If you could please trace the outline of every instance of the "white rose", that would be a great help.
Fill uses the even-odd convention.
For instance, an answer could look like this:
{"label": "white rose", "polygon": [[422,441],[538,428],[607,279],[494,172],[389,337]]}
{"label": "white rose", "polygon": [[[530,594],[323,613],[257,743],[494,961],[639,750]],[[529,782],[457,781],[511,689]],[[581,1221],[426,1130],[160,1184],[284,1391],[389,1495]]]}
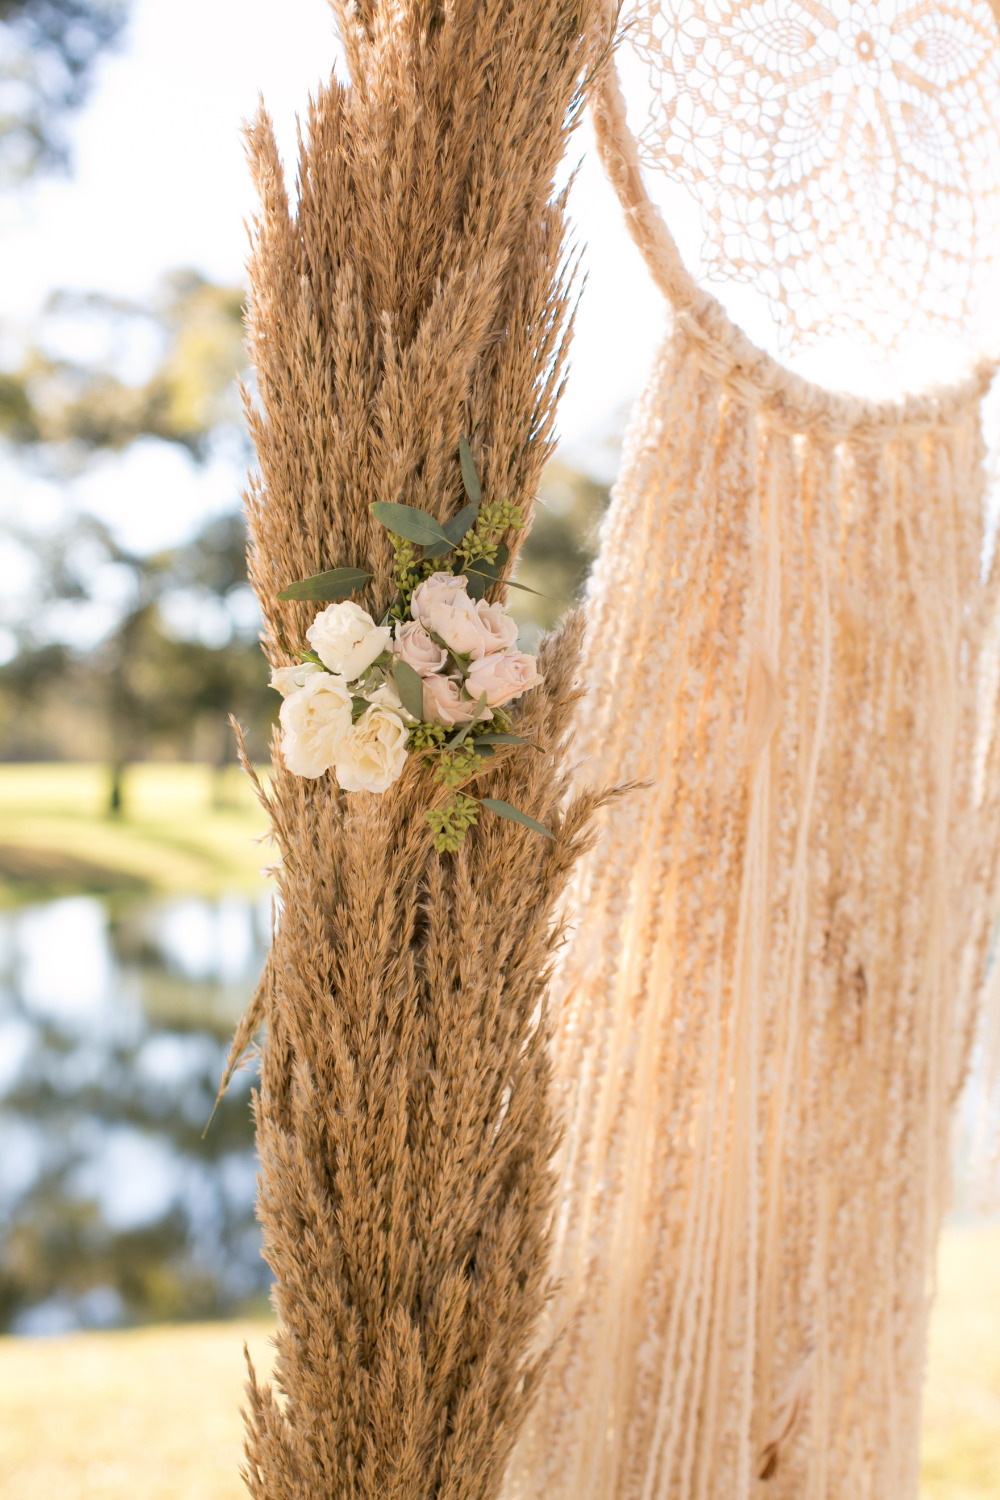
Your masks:
{"label": "white rose", "polygon": [[273,668],[269,685],[285,697],[304,686],[307,677],[321,672],[323,669],[315,663],[309,661],[285,667]]}
{"label": "white rose", "polygon": [[435,644],[422,624],[414,620],[404,623],[397,623],[394,633],[395,655],[423,676],[439,672],[445,665],[447,658],[447,650]]}
{"label": "white rose", "polygon": [[295,774],[311,778],[319,777],[334,764],[340,743],[351,728],[351,696],[341,678],[322,673],[309,676],[303,686],[287,696],[281,706],[279,717],[284,732],[281,743],[282,752],[287,768]]}
{"label": "white rose", "polygon": [[377,626],[371,616],[352,601],[340,601],[329,606],[316,617],[306,634],[311,646],[329,670],[342,676],[349,682],[357,678],[391,645],[391,627]]}
{"label": "white rose", "polygon": [[487,703],[491,706],[498,706],[519,696],[524,692],[541,684],[543,677],[538,673],[536,658],[526,653],[514,651],[490,655],[472,664],[466,682],[467,692],[476,699],[485,693]]}
{"label": "white rose", "polygon": [[392,680],[387,679],[376,688],[366,689],[361,695],[368,704],[381,707],[396,715],[405,723],[417,722],[403,705],[395,684]]}
{"label": "white rose", "polygon": [[487,639],[486,654],[502,651],[515,646],[519,629],[517,623],[504,609],[500,602],[489,604],[484,600],[480,600],[475,607]]}
{"label": "white rose", "polygon": [[365,711],[357,722],[338,744],[335,766],[336,779],[344,790],[383,793],[397,780],[403,769],[407,754],[408,730],[398,715],[379,705],[374,705]]}
{"label": "white rose", "polygon": [[[474,700],[463,694],[461,682],[457,679],[434,675],[423,677],[423,719],[427,722],[438,722],[450,726],[458,726],[470,723],[476,718],[476,706],[478,699]],[[480,716],[483,720],[493,717],[488,707]]]}

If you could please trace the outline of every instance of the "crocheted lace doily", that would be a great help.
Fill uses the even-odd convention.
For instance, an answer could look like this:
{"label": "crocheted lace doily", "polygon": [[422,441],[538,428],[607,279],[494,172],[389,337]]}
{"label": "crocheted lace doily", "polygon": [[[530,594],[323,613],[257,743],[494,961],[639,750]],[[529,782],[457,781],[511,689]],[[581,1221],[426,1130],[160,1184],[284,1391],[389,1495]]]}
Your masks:
{"label": "crocheted lace doily", "polygon": [[[915,323],[970,329],[978,318],[978,296],[1000,257],[1000,30],[987,0],[942,5],[914,0],[632,0],[627,12],[622,64],[643,67],[648,81],[634,126],[644,168],[685,183],[701,205],[705,238],[697,271],[703,278],[750,282],[767,298],[787,348],[870,326],[876,316],[879,341],[888,346]],[[636,89],[627,86],[630,116],[634,116]]]}

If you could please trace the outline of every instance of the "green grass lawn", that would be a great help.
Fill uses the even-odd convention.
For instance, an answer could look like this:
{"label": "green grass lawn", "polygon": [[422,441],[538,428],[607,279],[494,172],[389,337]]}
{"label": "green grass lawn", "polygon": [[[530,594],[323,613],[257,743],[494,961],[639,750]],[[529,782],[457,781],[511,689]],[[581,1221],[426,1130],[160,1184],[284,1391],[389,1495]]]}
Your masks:
{"label": "green grass lawn", "polygon": [[925,1390],[922,1498],[926,1500],[994,1500],[1000,1497],[1000,1225],[951,1225],[943,1236],[939,1260],[938,1292],[931,1323],[927,1381]]}
{"label": "green grass lawn", "polygon": [[259,842],[268,824],[247,777],[234,765],[220,775],[210,766],[194,764],[140,763],[125,771],[122,813],[112,817],[107,811],[110,783],[108,768],[87,764],[0,764],[0,904],[80,893],[149,892],[213,895],[225,890],[260,890],[262,867],[274,861],[273,846]]}
{"label": "green grass lawn", "polygon": [[213,1324],[160,1328],[42,1340],[0,1339],[0,1492],[6,1500],[242,1500],[247,1493],[239,1477],[242,1436],[240,1413],[245,1375],[242,1346],[246,1339],[259,1374],[270,1370],[271,1354],[267,1324]]}
{"label": "green grass lawn", "polygon": [[[76,1335],[48,1340],[0,1339],[0,1493],[8,1500],[236,1500],[246,1494],[237,1475],[241,1454],[242,1346],[246,1338],[259,1375],[271,1367],[268,1323],[220,1324]],[[932,1320],[925,1420],[922,1500],[996,1500],[1000,1493],[1000,1225],[948,1227],[942,1239],[938,1296]]]}

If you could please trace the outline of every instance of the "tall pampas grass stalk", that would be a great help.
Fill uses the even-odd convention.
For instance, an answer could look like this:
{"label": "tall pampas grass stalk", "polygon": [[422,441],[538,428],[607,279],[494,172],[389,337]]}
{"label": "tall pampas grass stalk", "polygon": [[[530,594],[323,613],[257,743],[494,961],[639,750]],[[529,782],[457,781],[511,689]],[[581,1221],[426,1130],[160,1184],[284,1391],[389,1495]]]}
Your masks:
{"label": "tall pampas grass stalk", "polygon": [[[538,1373],[531,1345],[544,1300],[557,1131],[550,1094],[545,985],[560,931],[554,907],[603,795],[569,798],[562,763],[577,683],[580,622],[573,618],[540,649],[545,685],[524,697],[515,728],[540,748],[501,750],[474,787],[548,824],[554,840],[484,814],[457,855],[435,853],[424,810],[436,791],[416,755],[387,795],[342,794],[331,774],[309,781],[288,772],[276,742],[268,807],[279,852],[280,915],[266,974],[235,1048],[267,1022],[256,1116],[261,1166],[259,1209],[278,1318],[275,1393],[250,1376],[245,1479],[256,1500],[494,1496]],[[331,81],[311,105],[301,150],[297,208],[290,208],[271,125],[262,109],[247,134],[260,205],[250,264],[249,343],[259,394],[246,405],[261,472],[248,491],[251,575],[265,619],[265,650],[273,665],[288,665],[317,607],[275,598],[295,579],[355,564],[375,576],[357,600],[378,617],[393,597],[391,544],[368,510],[373,501],[404,501],[446,520],[464,506],[458,442],[467,433],[487,499],[510,498],[528,515],[551,440],[570,323],[564,200],[553,179],[607,37],[598,27],[599,0],[377,0],[337,9],[350,82]]]}

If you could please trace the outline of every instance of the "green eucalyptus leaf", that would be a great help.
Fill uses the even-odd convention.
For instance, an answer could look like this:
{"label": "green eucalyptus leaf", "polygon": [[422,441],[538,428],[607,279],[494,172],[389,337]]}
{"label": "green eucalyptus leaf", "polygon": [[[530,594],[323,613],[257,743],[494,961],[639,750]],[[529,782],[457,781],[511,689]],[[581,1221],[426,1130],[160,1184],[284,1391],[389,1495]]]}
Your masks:
{"label": "green eucalyptus leaf", "polygon": [[431,640],[440,648],[447,652],[453,663],[461,673],[464,679],[469,675],[470,657],[459,653],[449,646],[441,636],[432,630],[428,630]]}
{"label": "green eucalyptus leaf", "polygon": [[442,529],[449,539],[447,543],[443,541],[427,546],[424,555],[426,560],[438,557],[459,544],[475,524],[479,508],[478,502],[473,502],[466,506],[455,516],[443,524]]}
{"label": "green eucalyptus leaf", "polygon": [[423,686],[421,677],[411,666],[401,660],[397,660],[392,667],[392,673],[403,706],[412,717],[419,721],[423,720]]}
{"label": "green eucalyptus leaf", "polygon": [[468,441],[463,435],[459,442],[459,451],[463,483],[467,494],[470,500],[478,505],[481,499],[482,492],[479,478]]}
{"label": "green eucalyptus leaf", "polygon": [[446,550],[453,545],[438,521],[427,513],[410,506],[393,502],[373,502],[370,507],[372,516],[393,533],[408,540],[424,546],[436,547],[443,542]]}
{"label": "green eucalyptus leaf", "polygon": [[356,721],[370,706],[366,699],[356,696],[352,696],[352,720]]}
{"label": "green eucalyptus leaf", "polygon": [[[491,583],[498,581],[499,573],[509,558],[509,549],[501,542],[497,549],[496,561],[491,563],[479,558],[470,564],[465,572],[474,572],[479,574]],[[511,578],[502,579],[505,586],[523,591],[552,602],[565,604],[567,601],[543,594]]]}
{"label": "green eucalyptus leaf", "polygon": [[454,545],[460,543],[470,530],[474,527],[479,511],[479,501],[472,501],[442,526]]}
{"label": "green eucalyptus leaf", "polygon": [[487,583],[486,578],[482,575],[467,569],[466,576],[467,581],[466,592],[472,601],[478,601],[484,599]]}
{"label": "green eucalyptus leaf", "polygon": [[481,744],[492,745],[490,744],[519,745],[530,743],[522,737],[512,733],[495,732],[491,731],[476,737],[475,743],[477,747]]}
{"label": "green eucalyptus leaf", "polygon": [[528,815],[501,799],[481,798],[479,804],[501,817],[529,828],[541,834],[550,839],[554,839],[554,835],[546,828]]}
{"label": "green eucalyptus leaf", "polygon": [[473,720],[462,727],[447,743],[446,748],[456,748],[462,744],[476,723],[480,722],[480,715],[486,704],[486,695],[484,692],[477,703]]}
{"label": "green eucalyptus leaf", "polygon": [[356,568],[338,568],[295,582],[276,596],[280,600],[337,601],[348,597],[362,587],[372,574]]}
{"label": "green eucalyptus leaf", "polygon": [[520,583],[512,579],[508,578],[503,580],[506,586],[512,588],[528,593],[555,603],[564,604],[568,602],[560,599],[554,596],[549,596]]}

